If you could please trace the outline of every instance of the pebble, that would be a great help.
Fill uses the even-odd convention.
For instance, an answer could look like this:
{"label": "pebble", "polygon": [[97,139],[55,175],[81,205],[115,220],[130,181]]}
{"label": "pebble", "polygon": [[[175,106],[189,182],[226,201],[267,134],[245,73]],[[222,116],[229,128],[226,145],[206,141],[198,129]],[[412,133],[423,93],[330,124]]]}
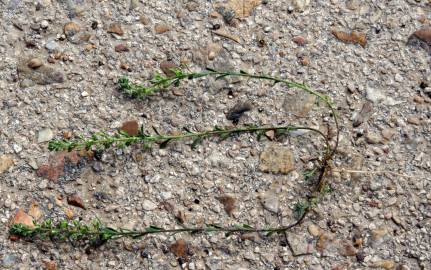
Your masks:
{"label": "pebble", "polygon": [[43,65],[42,61],[38,58],[33,58],[29,60],[27,65],[29,65],[27,66],[33,69],[36,69],[42,66]]}
{"label": "pebble", "polygon": [[286,174],[290,172],[295,169],[294,160],[293,155],[289,148],[275,144],[269,144],[260,155],[260,167],[259,167],[261,171],[266,172],[279,173]]}
{"label": "pebble", "polygon": [[0,174],[1,174],[5,172],[11,167],[12,167],[14,163],[12,157],[13,156],[7,155],[1,155],[0,158]]}
{"label": "pebble", "polygon": [[129,51],[129,47],[128,49],[127,45],[123,44],[119,44],[115,46],[115,51],[118,52],[127,52]]}
{"label": "pebble", "polygon": [[88,97],[89,95],[90,94],[86,91],[82,91],[84,92],[81,92],[81,96],[84,97]]}
{"label": "pebble", "polygon": [[18,255],[14,254],[5,254],[3,257],[2,261],[2,265],[5,269],[9,269],[14,267],[18,263],[18,259],[19,259]]}
{"label": "pebble", "polygon": [[160,34],[170,31],[170,29],[166,24],[158,23],[156,24],[155,25],[154,29],[156,33],[156,34]]}
{"label": "pebble", "polygon": [[45,47],[49,52],[54,52],[59,50],[59,46],[57,42],[53,40],[48,40],[50,41],[46,42]]}
{"label": "pebble", "polygon": [[64,33],[68,38],[73,36],[79,32],[80,31],[80,27],[77,23],[73,22],[68,22],[70,23],[66,23],[63,28]]}
{"label": "pebble", "polygon": [[86,209],[86,208],[82,199],[78,194],[75,194],[68,196],[67,199],[68,204],[74,206],[84,209]]}
{"label": "pebble", "polygon": [[142,208],[147,211],[151,211],[156,209],[157,207],[157,205],[153,202],[149,200],[144,200],[142,203]]}
{"label": "pebble", "polygon": [[173,70],[178,68],[178,67],[174,62],[170,61],[162,61],[160,64],[160,68],[166,76],[171,77],[175,76],[175,72]]}
{"label": "pebble", "polygon": [[391,260],[380,260],[370,264],[370,267],[375,268],[382,268],[387,270],[394,269],[395,267],[395,262]]}
{"label": "pebble", "polygon": [[384,129],[383,129],[381,133],[382,133],[383,138],[384,138],[389,141],[389,139],[390,141],[395,134],[396,134],[396,130],[391,128],[386,128]]}
{"label": "pebble", "polygon": [[236,200],[235,198],[229,195],[223,195],[218,197],[217,196],[217,200],[219,200],[223,205],[226,212],[229,216],[232,216],[233,212],[235,208]]}
{"label": "pebble", "polygon": [[41,28],[43,29],[47,29],[49,26],[49,22],[46,20],[42,20],[40,24]]}
{"label": "pebble", "polygon": [[136,136],[138,135],[140,131],[139,130],[139,123],[135,120],[131,120],[124,122],[121,127],[120,130],[123,131],[132,136]]}
{"label": "pebble", "polygon": [[302,36],[295,36],[293,39],[293,41],[297,44],[301,46],[304,46],[307,42],[307,40]]}
{"label": "pebble", "polygon": [[377,144],[381,143],[381,139],[380,135],[377,135],[379,134],[368,132],[370,133],[367,133],[365,137],[366,141],[370,144]]}
{"label": "pebble", "polygon": [[30,228],[35,228],[35,226],[33,222],[33,218],[22,210],[23,209],[19,209],[15,214],[11,220],[10,225],[18,224],[22,224]]}
{"label": "pebble", "polygon": [[21,145],[15,144],[13,144],[13,148],[16,153],[20,153],[23,149]]}
{"label": "pebble", "polygon": [[46,128],[39,131],[38,134],[37,142],[40,143],[46,142],[52,140],[54,136],[54,132],[50,129],[48,128]]}
{"label": "pebble", "polygon": [[310,224],[308,227],[308,231],[312,236],[316,237],[320,235],[322,233],[320,228],[316,225],[314,224]]}
{"label": "pebble", "polygon": [[110,33],[112,33],[122,36],[124,35],[124,32],[122,28],[121,24],[117,23],[112,23],[108,28],[107,32]]}
{"label": "pebble", "polygon": [[417,116],[410,116],[407,118],[407,122],[413,125],[420,125],[421,123],[421,121],[419,117]]}
{"label": "pebble", "polygon": [[346,7],[351,10],[357,10],[359,8],[360,4],[360,0],[348,0],[346,3]]}
{"label": "pebble", "polygon": [[265,193],[259,196],[261,202],[264,208],[269,211],[274,213],[278,213],[279,211],[279,201],[278,196],[272,191],[268,191],[270,192],[265,192]]}

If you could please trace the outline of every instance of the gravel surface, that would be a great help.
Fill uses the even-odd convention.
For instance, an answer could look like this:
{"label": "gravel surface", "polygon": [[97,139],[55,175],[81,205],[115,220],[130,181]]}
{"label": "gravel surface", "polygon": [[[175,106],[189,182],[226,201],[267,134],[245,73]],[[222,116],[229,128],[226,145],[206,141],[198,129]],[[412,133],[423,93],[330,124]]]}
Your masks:
{"label": "gravel surface", "polygon": [[[227,5],[221,1],[174,0],[156,1],[9,0],[0,2],[0,179],[0,269],[317,269],[431,269],[431,83],[430,60],[431,30],[411,36],[416,30],[430,26],[430,0],[378,0],[316,0],[232,1]],[[266,237],[262,235],[156,235],[137,240],[115,240],[91,252],[67,243],[11,241],[7,232],[11,220],[20,208],[36,219],[79,218],[87,222],[97,218],[113,227],[141,229],[147,226],[178,227],[174,216],[180,217],[186,226],[220,223],[226,225],[244,223],[259,227],[286,225],[294,221],[294,205],[309,188],[303,176],[324,142],[308,133],[278,141],[256,140],[254,135],[243,135],[220,142],[210,138],[192,151],[188,142],[176,142],[163,149],[144,151],[138,146],[108,151],[94,158],[74,153],[52,153],[47,150],[47,142],[52,139],[118,129],[126,121],[134,121],[164,133],[171,133],[182,129],[201,130],[233,125],[230,117],[235,106],[251,109],[240,117],[238,126],[249,124],[274,125],[297,123],[326,131],[331,119],[323,107],[310,96],[282,86],[254,80],[235,79],[217,80],[206,78],[185,82],[180,86],[141,100],[127,98],[118,90],[117,79],[125,74],[134,82],[144,82],[157,73],[179,64],[197,72],[208,66],[220,70],[246,70],[251,73],[265,73],[305,83],[330,97],[337,106],[341,129],[340,144],[329,180],[332,191],[321,200],[304,222],[285,235]],[[388,171],[393,173],[350,173],[343,170]],[[178,246],[185,246],[188,252],[178,252]]]}

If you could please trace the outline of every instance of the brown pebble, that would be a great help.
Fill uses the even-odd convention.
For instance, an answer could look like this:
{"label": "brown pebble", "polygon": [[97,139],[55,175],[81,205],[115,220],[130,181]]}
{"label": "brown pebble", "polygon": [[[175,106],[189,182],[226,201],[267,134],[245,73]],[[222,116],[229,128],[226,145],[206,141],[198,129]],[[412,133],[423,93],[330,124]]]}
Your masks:
{"label": "brown pebble", "polygon": [[176,64],[174,62],[170,61],[162,61],[160,64],[160,69],[164,72],[166,76],[171,77],[175,76],[175,72],[173,70],[177,68],[178,68]]}
{"label": "brown pebble", "polygon": [[293,41],[297,44],[301,46],[304,46],[307,42],[307,40],[302,36],[295,36],[293,39]]}
{"label": "brown pebble", "polygon": [[367,41],[365,33],[361,33],[356,31],[352,31],[351,33],[347,33],[347,32],[333,30],[332,33],[336,38],[346,43],[350,43],[362,45],[360,46],[365,47],[367,43]]}
{"label": "brown pebble", "polygon": [[150,24],[150,19],[147,17],[143,15],[141,15],[139,19],[140,21],[143,25],[147,25]]}
{"label": "brown pebble", "polygon": [[112,23],[108,28],[107,32],[110,33],[112,33],[122,36],[124,35],[124,32],[121,26],[121,24],[117,23]]}
{"label": "brown pebble", "polygon": [[215,198],[218,200],[224,205],[224,208],[226,212],[229,216],[232,216],[232,214],[235,208],[236,199],[229,195],[222,195],[222,196]]}
{"label": "brown pebble", "polygon": [[27,65],[29,65],[27,66],[33,69],[36,69],[42,66],[43,64],[41,60],[37,58],[33,58],[29,60]]}
{"label": "brown pebble", "polygon": [[68,130],[69,131],[64,131],[63,134],[63,138],[66,139],[71,139],[73,135],[73,133],[72,132]]}
{"label": "brown pebble", "polygon": [[132,71],[132,70],[129,65],[125,63],[121,63],[120,66],[121,69],[129,71],[129,72]]}
{"label": "brown pebble", "polygon": [[43,261],[43,262],[46,270],[56,270],[57,268],[56,262],[54,261],[47,260]]}
{"label": "brown pebble", "polygon": [[420,29],[414,32],[409,39],[409,40],[413,37],[415,37],[428,44],[429,45],[431,45],[431,27],[426,27],[421,29]]}
{"label": "brown pebble", "polygon": [[65,24],[63,29],[66,36],[67,37],[71,37],[78,33],[80,31],[80,27],[77,23],[73,22],[70,22]]}
{"label": "brown pebble", "polygon": [[154,28],[156,33],[159,34],[160,34],[170,31],[170,29],[167,25],[159,23],[157,23]]}
{"label": "brown pebble", "polygon": [[397,131],[391,128],[386,128],[381,131],[383,138],[386,138],[384,139],[389,140],[395,135],[396,132]]}
{"label": "brown pebble", "polygon": [[68,204],[74,206],[84,209],[86,209],[86,208],[82,199],[76,194],[72,194],[74,195],[68,196],[67,200]]}
{"label": "brown pebble", "polygon": [[125,45],[123,44],[119,44],[115,46],[115,51],[118,52],[128,52],[129,50],[129,48]]}
{"label": "brown pebble", "polygon": [[308,56],[304,56],[300,58],[300,61],[301,65],[306,66],[308,66],[310,63],[310,58]]}
{"label": "brown pebble", "polygon": [[33,229],[35,226],[33,222],[33,218],[22,210],[23,209],[19,209],[15,214],[13,218],[11,219],[10,224],[10,225],[21,224]]}
{"label": "brown pebble", "polygon": [[182,239],[180,239],[178,240],[170,246],[170,249],[173,254],[178,257],[185,258],[187,255],[188,246],[186,241]]}
{"label": "brown pebble", "polygon": [[421,121],[419,117],[415,116],[411,116],[407,118],[407,122],[414,125],[420,125],[421,123]]}
{"label": "brown pebble", "polygon": [[120,130],[125,132],[131,136],[137,136],[139,133],[139,125],[137,121],[135,120],[131,120],[123,123],[121,128],[120,129]]}
{"label": "brown pebble", "polygon": [[72,220],[74,216],[74,214],[73,210],[72,210],[68,208],[64,208],[64,212],[66,216],[69,220]]}

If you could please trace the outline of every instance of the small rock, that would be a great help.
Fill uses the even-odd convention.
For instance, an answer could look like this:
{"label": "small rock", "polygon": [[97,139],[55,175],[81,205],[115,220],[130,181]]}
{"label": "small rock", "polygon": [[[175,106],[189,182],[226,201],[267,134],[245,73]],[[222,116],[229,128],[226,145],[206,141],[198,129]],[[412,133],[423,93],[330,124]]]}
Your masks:
{"label": "small rock", "polygon": [[15,152],[15,153],[19,153],[23,150],[22,146],[17,144],[13,144],[13,148]]}
{"label": "small rock", "polygon": [[381,131],[383,138],[387,140],[391,140],[394,135],[396,134],[396,130],[391,128],[386,128]]}
{"label": "small rock", "polygon": [[176,257],[185,258],[187,257],[188,247],[188,245],[186,241],[182,239],[180,239],[178,240],[170,246],[170,249],[171,251]]}
{"label": "small rock", "polygon": [[124,35],[124,32],[121,26],[121,24],[117,23],[112,23],[108,28],[107,32],[110,33],[112,33],[122,36]]}
{"label": "small rock", "polygon": [[385,241],[389,239],[389,235],[388,234],[389,232],[387,228],[386,227],[382,227],[374,230],[371,232],[371,236],[372,246],[377,247],[382,245]]}
{"label": "small rock", "polygon": [[345,32],[341,31],[333,30],[332,33],[336,38],[346,43],[350,43],[362,45],[360,46],[365,47],[367,43],[367,39],[365,33],[357,32],[358,31],[353,31],[350,33]]}
{"label": "small rock", "polygon": [[14,254],[5,254],[3,257],[2,262],[2,266],[6,269],[12,268],[17,265],[19,259],[18,255]]}
{"label": "small rock", "polygon": [[75,194],[68,196],[67,199],[68,204],[74,206],[84,209],[86,209],[86,208],[82,199],[76,194]]}
{"label": "small rock", "polygon": [[240,235],[242,241],[247,240],[255,242],[259,242],[261,239],[261,238],[258,233],[254,232],[250,232],[248,233],[244,233]]}
{"label": "small rock", "polygon": [[366,134],[365,138],[367,142],[367,143],[372,144],[377,144],[381,143],[381,139],[380,135],[379,135],[375,133],[370,133],[370,132]]}
{"label": "small rock", "polygon": [[411,34],[408,41],[408,44],[412,44],[415,40],[418,40],[423,43],[421,44],[430,54],[431,52],[431,47],[430,49],[431,43],[431,27],[425,27],[423,28],[418,30]]}
{"label": "small rock", "polygon": [[74,218],[74,214],[73,210],[72,210],[68,208],[64,208],[64,212],[66,216],[69,220],[72,220]]}
{"label": "small rock", "polygon": [[156,33],[159,34],[160,34],[170,31],[170,29],[167,25],[159,23],[157,23],[154,28]]}
{"label": "small rock", "polygon": [[157,207],[157,205],[153,202],[149,200],[144,200],[142,204],[142,208],[147,211],[151,211],[156,209]]}
{"label": "small rock", "polygon": [[421,123],[421,121],[419,117],[417,116],[410,116],[407,118],[407,122],[414,125],[420,125]]}
{"label": "small rock", "polygon": [[222,49],[222,46],[216,43],[209,43],[207,46],[207,50],[208,60],[214,60],[219,54]]}
{"label": "small rock", "polygon": [[119,44],[115,46],[115,51],[118,52],[127,52],[129,51],[129,47],[128,49],[127,45],[123,44]]}
{"label": "small rock", "polygon": [[295,169],[293,155],[289,148],[274,144],[269,144],[271,145],[267,146],[260,156],[260,169],[264,172],[268,172],[286,174]]}
{"label": "small rock", "polygon": [[33,58],[29,60],[27,65],[29,65],[27,66],[33,69],[36,69],[42,66],[43,64],[41,60],[37,58]]}
{"label": "small rock", "polygon": [[320,235],[322,233],[320,228],[316,225],[314,224],[310,224],[308,227],[308,231],[312,236],[316,237]]}
{"label": "small rock", "polygon": [[47,260],[43,261],[43,262],[46,270],[55,270],[57,269],[56,265],[57,266],[55,261]]}
{"label": "small rock", "polygon": [[394,269],[395,267],[395,262],[391,260],[380,260],[370,264],[370,267],[375,268],[382,268],[387,270]]}
{"label": "small rock", "polygon": [[368,101],[367,101],[365,102],[364,102],[360,111],[356,113],[355,114],[352,118],[353,123],[353,127],[358,127],[369,119],[373,112],[373,103]]}
{"label": "small rock", "polygon": [[235,198],[229,195],[223,195],[219,197],[216,198],[224,205],[224,208],[226,212],[229,216],[232,216],[232,214],[235,208],[235,204],[236,202]]}
{"label": "small rock", "polygon": [[123,123],[120,129],[120,130],[125,132],[129,135],[131,136],[135,136],[139,135],[139,125],[137,121],[135,120],[131,120]]}
{"label": "small rock", "polygon": [[175,72],[173,70],[177,69],[178,67],[174,62],[170,61],[162,61],[160,64],[160,68],[166,76],[171,77],[175,76]]}
{"label": "small rock", "polygon": [[0,174],[1,174],[8,170],[14,163],[12,157],[13,156],[7,155],[1,155],[0,158]]}
{"label": "small rock", "polygon": [[40,24],[41,28],[43,29],[47,29],[49,26],[49,22],[46,20],[42,20]]}
{"label": "small rock", "polygon": [[295,36],[293,39],[293,41],[297,44],[301,46],[304,46],[307,42],[307,40],[302,36]]}
{"label": "small rock", "polygon": [[68,38],[73,36],[79,32],[80,31],[80,27],[77,23],[73,22],[70,22],[65,24],[63,29],[64,31],[64,33]]}
{"label": "small rock", "polygon": [[306,237],[302,236],[289,232],[287,234],[287,239],[289,243],[292,248],[292,252],[294,256],[298,256],[302,255],[311,254],[315,251],[313,246],[307,241]]}
{"label": "small rock", "polygon": [[261,202],[264,208],[269,211],[274,213],[278,213],[279,211],[279,201],[278,197],[274,192],[270,191],[259,196]]}
{"label": "small rock", "polygon": [[139,20],[143,25],[147,25],[151,23],[149,22],[151,22],[149,18],[143,15],[141,15],[139,19]]}
{"label": "small rock", "polygon": [[28,214],[36,220],[38,220],[43,216],[43,212],[40,209],[37,202],[33,202],[30,207],[28,213]]}
{"label": "small rock", "polygon": [[300,117],[305,117],[310,112],[316,101],[316,96],[315,96],[311,94],[299,91],[295,94],[291,95],[287,95],[284,101],[284,105],[283,105],[286,112],[289,112],[294,114],[295,116]]}
{"label": "small rock", "polygon": [[37,139],[38,143],[46,142],[52,140],[54,136],[54,134],[52,130],[48,128],[47,128],[40,130],[38,133],[38,137]]}
{"label": "small rock", "polygon": [[33,222],[33,218],[22,210],[23,209],[19,209],[16,213],[14,217],[11,219],[10,224],[10,225],[21,224],[33,229],[35,226]]}
{"label": "small rock", "polygon": [[84,92],[81,92],[81,96],[84,97],[88,97],[89,95],[90,94],[86,91],[82,91]]}
{"label": "small rock", "polygon": [[51,41],[46,42],[45,47],[49,52],[54,52],[59,50],[59,46],[58,43],[53,40],[49,40]]}

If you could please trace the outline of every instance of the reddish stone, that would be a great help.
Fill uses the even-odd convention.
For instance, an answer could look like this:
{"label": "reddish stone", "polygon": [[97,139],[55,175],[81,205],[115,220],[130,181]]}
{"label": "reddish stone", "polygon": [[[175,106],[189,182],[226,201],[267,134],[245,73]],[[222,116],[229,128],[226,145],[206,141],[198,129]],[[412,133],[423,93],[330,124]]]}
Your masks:
{"label": "reddish stone", "polygon": [[139,133],[139,125],[137,121],[135,120],[131,120],[123,123],[121,128],[119,129],[122,131],[126,132],[128,135],[133,136],[137,136]]}
{"label": "reddish stone", "polygon": [[180,239],[178,240],[170,246],[170,251],[178,257],[185,258],[187,255],[188,246],[186,241],[182,239]]}
{"label": "reddish stone", "polygon": [[307,42],[307,40],[302,36],[295,36],[293,39],[293,41],[297,44],[301,46],[304,46]]}
{"label": "reddish stone", "polygon": [[70,195],[67,199],[68,204],[74,206],[84,209],[86,209],[86,208],[83,201],[77,194]]}
{"label": "reddish stone", "polygon": [[128,52],[129,50],[129,48],[125,45],[123,44],[119,44],[115,46],[115,51],[118,52]]}

